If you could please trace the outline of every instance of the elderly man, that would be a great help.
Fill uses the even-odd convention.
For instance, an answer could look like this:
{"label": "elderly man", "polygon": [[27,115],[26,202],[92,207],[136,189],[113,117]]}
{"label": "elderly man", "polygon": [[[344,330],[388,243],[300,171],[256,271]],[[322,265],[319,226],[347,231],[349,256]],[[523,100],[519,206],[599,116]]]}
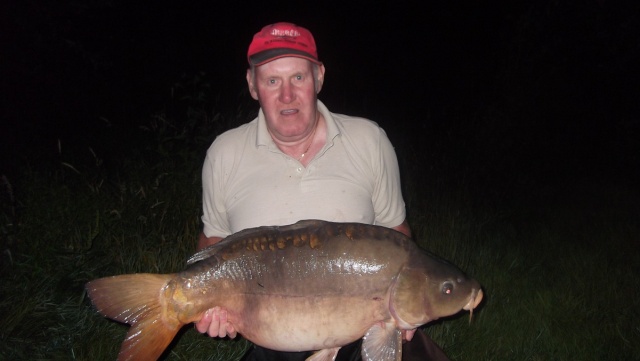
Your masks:
{"label": "elderly man", "polygon": [[[248,51],[249,68],[246,77],[251,96],[260,103],[259,116],[252,121],[217,137],[208,151],[203,168],[203,231],[199,239],[199,250],[235,232],[257,226],[291,224],[304,219],[318,219],[340,222],[356,222],[386,226],[410,236],[410,229],[406,221],[405,205],[402,197],[397,159],[392,146],[383,130],[375,123],[369,120],[332,113],[316,98],[324,83],[325,67],[319,60],[313,35],[306,29],[291,23],[276,23],[265,27],[254,36]],[[236,336],[236,331],[227,318],[226,310],[217,308],[208,311],[196,325],[197,329],[214,337]],[[243,360],[305,360],[312,352],[295,353],[274,351],[254,346]],[[421,353],[420,359],[427,359],[425,352],[435,353],[432,358],[447,359],[439,349],[421,335],[422,342],[406,342],[404,354]],[[343,347],[336,360],[360,360],[359,342]],[[405,340],[411,340],[415,330],[405,332]]]}

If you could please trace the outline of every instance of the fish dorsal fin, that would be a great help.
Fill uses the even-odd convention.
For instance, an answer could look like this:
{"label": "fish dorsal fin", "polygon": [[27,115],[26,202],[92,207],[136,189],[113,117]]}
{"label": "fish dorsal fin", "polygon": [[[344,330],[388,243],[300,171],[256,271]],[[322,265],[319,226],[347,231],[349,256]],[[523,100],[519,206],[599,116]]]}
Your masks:
{"label": "fish dorsal fin", "polygon": [[187,261],[187,265],[190,265],[208,258],[216,254],[223,248],[229,244],[241,239],[249,237],[260,232],[266,232],[275,230],[277,231],[278,227],[266,227],[260,227],[247,229],[230,235],[224,238],[218,242],[203,249],[192,255]]}
{"label": "fish dorsal fin", "polygon": [[402,340],[401,331],[395,327],[394,322],[386,322],[383,327],[379,324],[372,326],[366,333],[363,339],[362,350],[362,357],[363,361],[401,361],[402,356],[401,352],[402,348]]}
{"label": "fish dorsal fin", "polygon": [[187,265],[190,265],[202,260],[206,259],[214,255],[223,247],[224,247],[226,238],[221,241],[205,248],[192,255],[187,261]]}
{"label": "fish dorsal fin", "polygon": [[316,352],[305,360],[306,361],[334,361],[340,348],[341,347],[334,347],[336,348],[324,349],[320,350]]}
{"label": "fish dorsal fin", "polygon": [[294,231],[300,229],[308,229],[312,227],[319,228],[327,222],[316,220],[303,220],[297,222],[297,223],[285,226],[265,226],[246,229],[230,235],[218,242],[205,248],[191,256],[187,261],[187,265],[190,265],[202,260],[206,259],[218,253],[223,248],[229,244],[240,240],[267,234],[271,233],[276,235],[286,231]]}

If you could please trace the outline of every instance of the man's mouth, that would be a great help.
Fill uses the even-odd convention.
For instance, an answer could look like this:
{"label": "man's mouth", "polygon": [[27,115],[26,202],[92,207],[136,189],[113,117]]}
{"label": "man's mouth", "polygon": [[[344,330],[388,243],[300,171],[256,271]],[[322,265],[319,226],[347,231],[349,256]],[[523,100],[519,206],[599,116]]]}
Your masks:
{"label": "man's mouth", "polygon": [[283,115],[292,115],[298,113],[298,110],[296,109],[285,109],[280,112],[282,116]]}

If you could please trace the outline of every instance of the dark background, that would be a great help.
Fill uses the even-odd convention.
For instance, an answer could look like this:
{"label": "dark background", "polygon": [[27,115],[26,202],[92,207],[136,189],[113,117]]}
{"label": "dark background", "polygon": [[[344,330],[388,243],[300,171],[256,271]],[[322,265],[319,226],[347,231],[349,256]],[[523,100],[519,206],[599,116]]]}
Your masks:
{"label": "dark background", "polygon": [[[4,1],[2,7],[0,99],[2,174],[10,173],[24,163],[31,165],[57,152],[57,143],[73,147],[96,147],[108,127],[137,127],[176,100],[176,83],[185,84],[197,77],[209,87],[207,100],[215,111],[232,112],[251,101],[245,90],[246,50],[253,34],[269,22],[290,21],[309,28],[316,37],[320,57],[327,67],[326,82],[320,97],[332,111],[371,118],[382,125],[401,153],[431,151],[418,145],[422,142],[438,142],[459,152],[478,152],[480,161],[491,165],[497,156],[516,162],[572,173],[606,174],[635,180],[637,176],[640,90],[636,75],[640,59],[640,8],[637,1],[543,1],[527,2],[441,1],[437,2],[365,1],[315,2],[311,4],[267,2],[167,1],[142,2],[110,0],[72,0],[50,1]],[[103,148],[128,146],[114,141]],[[104,155],[110,149],[98,149]]]}

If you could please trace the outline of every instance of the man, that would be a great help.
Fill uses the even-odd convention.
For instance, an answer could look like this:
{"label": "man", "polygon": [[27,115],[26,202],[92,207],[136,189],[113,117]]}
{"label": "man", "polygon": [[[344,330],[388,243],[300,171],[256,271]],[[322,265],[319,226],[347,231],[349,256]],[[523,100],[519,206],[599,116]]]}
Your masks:
{"label": "man", "polygon": [[[324,81],[325,67],[318,59],[315,42],[309,30],[290,23],[276,23],[265,27],[254,36],[248,51],[249,68],[246,77],[251,96],[260,103],[259,116],[251,122],[220,135],[208,150],[203,169],[203,231],[199,239],[199,250],[235,232],[257,226],[291,224],[303,219],[318,219],[340,222],[357,222],[387,226],[410,236],[401,189],[396,155],[384,131],[369,120],[331,113],[317,98]],[[228,322],[226,311],[217,308],[208,311],[196,325],[198,330],[213,337],[237,336],[234,327]],[[255,346],[243,360],[303,360],[311,354],[277,352]],[[359,360],[359,341],[340,350],[337,360]],[[415,329],[404,334],[407,341],[412,339]]]}

